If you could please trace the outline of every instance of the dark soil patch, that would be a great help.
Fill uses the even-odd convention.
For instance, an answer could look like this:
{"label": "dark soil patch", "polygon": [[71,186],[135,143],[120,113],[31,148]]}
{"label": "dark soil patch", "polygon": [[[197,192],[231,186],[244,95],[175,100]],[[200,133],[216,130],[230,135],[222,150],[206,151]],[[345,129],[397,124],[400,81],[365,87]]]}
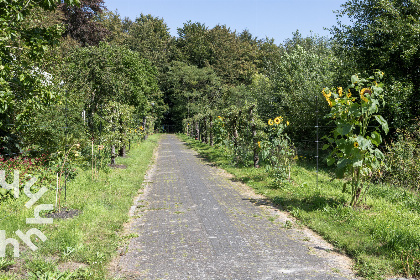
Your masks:
{"label": "dark soil patch", "polygon": [[45,213],[45,217],[49,218],[58,219],[66,219],[75,217],[81,214],[82,212],[81,210],[75,209],[68,209],[65,207],[63,207],[59,213],[57,209],[57,211],[46,214]]}
{"label": "dark soil patch", "polygon": [[126,169],[128,167],[126,165],[120,164],[109,164],[109,167],[114,168]]}

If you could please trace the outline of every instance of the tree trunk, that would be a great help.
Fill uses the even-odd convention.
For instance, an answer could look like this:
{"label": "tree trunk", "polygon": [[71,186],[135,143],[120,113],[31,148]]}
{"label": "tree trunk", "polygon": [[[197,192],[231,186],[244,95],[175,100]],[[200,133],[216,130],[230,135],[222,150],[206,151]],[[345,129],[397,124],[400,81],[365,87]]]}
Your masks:
{"label": "tree trunk", "polygon": [[112,145],[111,148],[111,165],[115,165],[115,159],[116,155],[115,150],[115,145]]}
{"label": "tree trunk", "polygon": [[199,124],[198,122],[195,122],[195,139],[198,140],[199,140],[200,135],[200,131]]}

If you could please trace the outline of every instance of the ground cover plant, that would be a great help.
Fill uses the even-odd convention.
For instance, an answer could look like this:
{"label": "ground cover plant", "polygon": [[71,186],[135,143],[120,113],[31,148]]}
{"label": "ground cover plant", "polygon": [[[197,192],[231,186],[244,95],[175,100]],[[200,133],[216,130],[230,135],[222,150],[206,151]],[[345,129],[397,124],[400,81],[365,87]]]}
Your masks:
{"label": "ground cover plant", "polygon": [[[14,258],[11,245],[6,249],[6,258],[0,258],[0,279],[106,279],[106,266],[112,258],[116,256],[119,247],[131,237],[123,235],[123,224],[129,220],[128,212],[135,196],[142,187],[143,177],[150,163],[154,148],[156,147],[159,135],[155,134],[148,137],[146,141],[133,143],[127,158],[117,158],[117,162],[122,168],[106,168],[99,170],[97,175],[92,179],[92,172],[90,168],[83,169],[79,167],[77,176],[67,184],[68,192],[66,201],[62,201],[64,209],[61,217],[66,217],[65,213],[75,213],[75,216],[62,219],[54,219],[53,224],[35,225],[38,229],[44,233],[47,238],[43,243],[39,238],[33,238],[34,244],[40,248],[34,252],[21,243],[19,258]],[[9,198],[6,203],[0,203],[2,218],[0,222],[0,229],[5,230],[7,238],[17,238],[14,233],[17,229],[25,232],[35,226],[25,224],[26,218],[34,217],[33,209],[28,209],[24,206],[28,199],[22,194],[18,199]],[[43,204],[54,203],[55,193],[50,190],[36,203]]]}
{"label": "ground cover plant", "polygon": [[316,231],[343,253],[347,254],[355,260],[355,269],[359,276],[369,279],[382,279],[388,276],[402,275],[410,277],[419,277],[420,271],[420,234],[418,230],[420,226],[420,202],[418,193],[409,190],[405,188],[383,183],[370,183],[366,196],[360,207],[350,207],[348,203],[351,197],[350,193],[342,192],[342,182],[335,178],[333,171],[326,167],[319,170],[317,186],[316,166],[311,162],[301,158],[297,159],[297,164],[293,165],[291,174],[292,182],[281,186],[273,187],[274,177],[268,175],[264,168],[242,167],[234,166],[222,147],[208,145],[183,135],[179,136],[207,159],[235,176],[235,180],[239,180],[254,188],[259,193],[264,195],[280,207],[299,219],[301,223]]}

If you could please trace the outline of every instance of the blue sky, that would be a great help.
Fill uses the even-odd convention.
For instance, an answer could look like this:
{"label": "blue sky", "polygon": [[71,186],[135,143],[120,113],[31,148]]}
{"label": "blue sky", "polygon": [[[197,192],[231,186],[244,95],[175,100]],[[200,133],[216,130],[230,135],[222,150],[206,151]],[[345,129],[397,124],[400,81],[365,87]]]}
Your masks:
{"label": "blue sky", "polygon": [[312,32],[321,36],[329,36],[329,31],[324,30],[324,26],[328,28],[336,24],[336,16],[333,11],[340,9],[340,5],[346,2],[343,0],[139,0],[105,0],[106,7],[112,11],[117,10],[122,17],[128,17],[133,20],[142,13],[151,15],[164,19],[170,29],[170,34],[177,36],[177,29],[189,20],[202,23],[211,28],[218,24],[224,24],[228,27],[239,32],[248,29],[252,35],[261,39],[266,37],[274,38],[276,44],[283,43],[285,39],[293,37],[292,33],[298,30],[304,36],[308,36]]}

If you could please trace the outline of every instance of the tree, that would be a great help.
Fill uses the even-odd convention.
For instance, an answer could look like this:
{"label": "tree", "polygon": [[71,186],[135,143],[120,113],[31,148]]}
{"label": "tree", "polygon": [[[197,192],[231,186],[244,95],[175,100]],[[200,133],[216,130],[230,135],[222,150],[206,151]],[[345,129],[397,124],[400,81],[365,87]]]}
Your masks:
{"label": "tree", "polygon": [[336,40],[335,49],[340,58],[350,57],[359,73],[363,71],[369,73],[377,68],[385,72],[385,83],[390,85],[385,89],[386,95],[388,119],[393,120],[393,126],[407,126],[407,120],[419,115],[420,83],[420,52],[419,39],[420,31],[419,27],[420,21],[420,2],[411,0],[348,0],[342,7],[337,20],[346,15],[351,19],[351,25],[344,25],[340,22],[330,30]]}
{"label": "tree", "polygon": [[338,62],[330,48],[326,39],[315,36],[304,38],[297,31],[293,38],[285,42],[282,52],[281,59],[277,64],[270,64],[268,78],[272,86],[273,93],[268,92],[269,96],[261,99],[271,100],[272,104],[269,106],[279,115],[286,116],[292,124],[296,125],[296,129],[291,134],[292,138],[302,139],[308,139],[308,137],[316,137],[308,135],[308,126],[315,127],[316,123],[316,110],[320,116],[326,115],[327,107],[325,104],[317,108],[316,101],[316,97],[326,85],[331,86],[335,79],[335,70]]}
{"label": "tree", "polygon": [[141,14],[130,26],[128,30],[129,35],[125,41],[125,43],[130,49],[139,53],[143,57],[152,62],[162,72],[163,68],[166,67],[169,61],[171,53],[170,49],[171,49],[173,39],[169,32],[167,25],[162,19],[148,15]]}
{"label": "tree", "polygon": [[73,6],[66,3],[61,4],[60,8],[64,15],[64,22],[66,25],[66,30],[63,34],[64,37],[69,36],[73,38],[84,46],[93,45],[97,45],[106,38],[109,32],[101,23],[96,20],[105,9],[106,11],[103,0],[81,0],[79,6]]}
{"label": "tree", "polygon": [[167,121],[172,125],[176,125],[178,130],[182,130],[182,121],[195,115],[200,113],[205,115],[209,110],[213,109],[220,92],[221,82],[219,77],[215,74],[214,70],[208,67],[200,68],[196,66],[191,66],[183,62],[174,61],[170,67],[165,79],[166,83],[165,87],[166,89],[167,95],[166,99],[170,109]]}
{"label": "tree", "polygon": [[[0,106],[0,139],[2,154],[19,152],[20,146],[19,132],[26,117],[30,116],[32,112],[49,103],[54,102],[58,92],[54,89],[54,77],[45,71],[42,65],[46,53],[50,47],[58,44],[63,29],[60,24],[45,22],[41,11],[53,11],[61,1],[45,0],[27,1],[19,0],[17,1],[1,1],[0,6]],[[66,5],[79,4],[78,0],[65,0]],[[34,20],[28,22],[30,17]]]}
{"label": "tree", "polygon": [[238,85],[242,83],[250,84],[252,75],[257,72],[256,61],[258,48],[254,41],[246,39],[251,34],[243,34],[239,36],[224,25],[216,25],[213,29],[208,29],[204,24],[188,21],[183,27],[178,29],[178,38],[176,44],[181,53],[178,60],[187,62],[200,68],[205,67],[210,67],[214,69],[218,76],[222,78],[225,83],[232,85]]}
{"label": "tree", "polygon": [[99,21],[109,32],[106,38],[106,41],[120,45],[124,45],[126,41],[129,37],[129,29],[133,22],[128,18],[121,19],[120,15],[117,10],[116,12],[108,11],[103,11],[99,16]]}
{"label": "tree", "polygon": [[[67,59],[68,63],[63,76],[67,77],[65,83],[73,96],[83,102],[87,116],[91,116],[89,122],[90,138],[99,139],[98,124],[94,119],[94,115],[111,115],[116,117],[108,121],[112,123],[109,133],[108,143],[113,146],[117,145],[123,149],[125,144],[127,124],[124,120],[131,119],[123,115],[121,110],[134,112],[135,123],[139,124],[146,117],[151,117],[155,119],[161,118],[164,105],[157,83],[156,74],[156,69],[148,60],[141,58],[139,54],[121,46],[110,45],[102,42],[97,47],[79,48]],[[126,106],[133,106],[132,110]],[[114,132],[118,129],[118,134]]]}

